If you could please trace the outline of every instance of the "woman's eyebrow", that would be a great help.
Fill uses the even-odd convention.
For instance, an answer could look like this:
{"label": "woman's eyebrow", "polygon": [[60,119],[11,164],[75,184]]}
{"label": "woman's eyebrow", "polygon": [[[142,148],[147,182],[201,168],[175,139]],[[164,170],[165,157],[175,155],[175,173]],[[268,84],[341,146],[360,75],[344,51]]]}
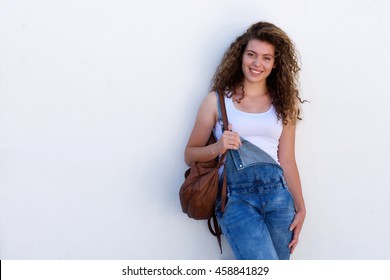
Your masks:
{"label": "woman's eyebrow", "polygon": [[[264,54],[260,54],[264,56],[269,56],[274,57],[274,55],[266,53]],[[247,52],[251,52],[257,54],[258,54],[258,53],[252,50],[248,49]]]}

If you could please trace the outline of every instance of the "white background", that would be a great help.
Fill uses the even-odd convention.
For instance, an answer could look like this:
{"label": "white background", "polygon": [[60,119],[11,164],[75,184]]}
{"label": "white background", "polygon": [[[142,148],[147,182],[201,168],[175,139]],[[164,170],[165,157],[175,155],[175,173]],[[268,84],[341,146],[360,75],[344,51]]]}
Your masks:
{"label": "white background", "polygon": [[228,45],[251,24],[261,20],[273,22],[286,31],[295,42],[302,59],[301,96],[311,102],[303,104],[304,118],[297,129],[297,156],[307,208],[307,216],[300,243],[292,259],[390,259],[390,202],[389,170],[390,140],[388,108],[390,104],[389,66],[390,62],[390,3],[384,0],[273,1],[259,0],[222,1],[198,0],[181,1],[69,0],[0,0],[0,259],[228,259],[233,256],[224,243],[225,254],[220,255],[216,239],[209,234],[205,222],[188,219],[181,211],[177,194],[186,168],[183,158],[184,149],[195,119],[197,109],[210,87],[210,80]]}

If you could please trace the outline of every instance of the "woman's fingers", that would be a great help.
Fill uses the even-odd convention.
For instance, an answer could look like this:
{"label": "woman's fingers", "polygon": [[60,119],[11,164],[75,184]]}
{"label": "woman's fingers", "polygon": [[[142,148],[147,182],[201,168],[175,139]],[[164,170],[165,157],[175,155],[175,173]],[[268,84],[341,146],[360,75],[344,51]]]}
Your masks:
{"label": "woman's fingers", "polygon": [[234,132],[229,131],[225,131],[222,137],[222,140],[225,148],[228,149],[237,149],[242,145],[241,140],[238,134]]}
{"label": "woman's fingers", "polygon": [[293,237],[291,241],[288,246],[290,249],[290,253],[292,254],[297,246],[299,241],[299,237],[303,224],[305,216],[306,215],[302,212],[297,212],[291,225],[290,226],[290,231],[293,231]]}
{"label": "woman's fingers", "polygon": [[220,148],[219,149],[219,155],[227,151],[225,150],[231,149],[238,150],[242,144],[241,141],[240,137],[238,134],[238,133],[230,131],[224,131],[221,138],[218,143]]}
{"label": "woman's fingers", "polygon": [[299,220],[296,218],[295,218],[290,226],[289,230],[292,231],[294,230],[299,223]]}
{"label": "woman's fingers", "polygon": [[299,235],[298,234],[294,234],[293,237],[292,241],[290,242],[288,246],[290,249],[290,254],[294,254],[293,253],[295,249],[298,244],[299,239]]}
{"label": "woman's fingers", "polygon": [[293,230],[293,237],[291,241],[288,246],[290,248],[290,252],[291,254],[293,253],[295,249],[298,244],[299,240],[300,229],[297,228],[299,227],[295,227]]}

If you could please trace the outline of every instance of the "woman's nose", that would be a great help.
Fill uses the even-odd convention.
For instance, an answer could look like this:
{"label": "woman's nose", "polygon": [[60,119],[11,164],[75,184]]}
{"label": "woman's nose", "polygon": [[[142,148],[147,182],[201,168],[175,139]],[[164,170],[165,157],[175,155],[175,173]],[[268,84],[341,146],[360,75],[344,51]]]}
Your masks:
{"label": "woman's nose", "polygon": [[260,64],[260,62],[258,58],[257,58],[253,60],[253,65],[255,66],[259,66]]}

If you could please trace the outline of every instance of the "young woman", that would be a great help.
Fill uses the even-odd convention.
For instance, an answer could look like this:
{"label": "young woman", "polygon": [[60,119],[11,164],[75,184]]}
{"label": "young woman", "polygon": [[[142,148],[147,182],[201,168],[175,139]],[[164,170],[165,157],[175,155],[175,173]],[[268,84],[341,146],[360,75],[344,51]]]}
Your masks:
{"label": "young woman", "polygon": [[[221,200],[217,199],[216,214],[221,228],[237,259],[289,259],[299,241],[299,235],[305,218],[306,212],[295,155],[295,128],[300,116],[299,105],[301,101],[297,87],[297,83],[299,68],[294,45],[285,32],[271,23],[260,22],[253,25],[233,42],[225,54],[214,76],[212,90],[205,98],[199,109],[194,127],[185,150],[185,162],[189,165],[193,162],[208,161],[228,150],[224,166],[227,179],[227,202],[223,213],[221,209]],[[224,93],[229,127],[222,130],[216,92]],[[214,145],[205,146],[212,130],[218,140]]]}

